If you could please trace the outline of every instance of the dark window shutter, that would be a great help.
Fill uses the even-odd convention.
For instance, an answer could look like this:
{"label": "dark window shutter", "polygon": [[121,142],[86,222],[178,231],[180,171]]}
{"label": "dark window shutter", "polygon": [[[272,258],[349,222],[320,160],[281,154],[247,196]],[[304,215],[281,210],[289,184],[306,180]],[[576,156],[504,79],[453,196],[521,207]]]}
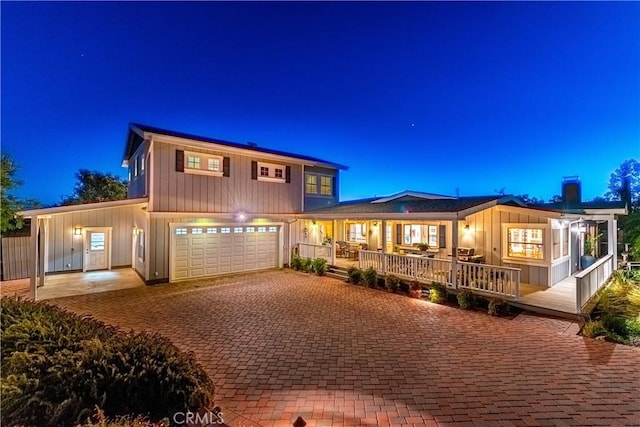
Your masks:
{"label": "dark window shutter", "polygon": [[286,183],[290,183],[291,181],[291,168],[290,166],[286,166],[285,169],[285,181]]}
{"label": "dark window shutter", "polygon": [[335,177],[332,177],[332,195],[335,197],[337,197],[337,177],[333,176]]}
{"label": "dark window shutter", "polygon": [[402,224],[396,224],[396,244],[398,245],[402,245]]}
{"label": "dark window shutter", "polygon": [[228,157],[223,157],[223,176],[225,177],[229,177],[230,175],[230,158]]}
{"label": "dark window shutter", "polygon": [[182,150],[176,150],[176,160],[175,167],[176,171],[180,172],[184,172],[184,151]]}
{"label": "dark window shutter", "polygon": [[439,248],[446,248],[446,225],[440,225],[439,228]]}
{"label": "dark window shutter", "polygon": [[252,161],[251,164],[251,179],[253,180],[257,180],[257,161]]}

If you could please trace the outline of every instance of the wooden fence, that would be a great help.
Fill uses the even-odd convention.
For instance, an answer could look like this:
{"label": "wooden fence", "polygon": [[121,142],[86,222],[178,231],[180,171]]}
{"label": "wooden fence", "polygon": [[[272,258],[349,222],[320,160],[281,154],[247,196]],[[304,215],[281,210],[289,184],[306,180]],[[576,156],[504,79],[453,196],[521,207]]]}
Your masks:
{"label": "wooden fence", "polygon": [[30,242],[30,236],[21,236],[19,237],[2,237],[1,242],[1,278],[3,281],[20,279],[29,277],[28,264],[28,257]]}

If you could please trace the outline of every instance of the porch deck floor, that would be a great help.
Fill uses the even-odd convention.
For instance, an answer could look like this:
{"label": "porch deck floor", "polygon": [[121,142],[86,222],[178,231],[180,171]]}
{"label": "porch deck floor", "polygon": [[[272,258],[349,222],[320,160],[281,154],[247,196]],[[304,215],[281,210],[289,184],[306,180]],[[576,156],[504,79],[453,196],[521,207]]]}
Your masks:
{"label": "porch deck floor", "polygon": [[575,314],[579,313],[576,307],[576,292],[575,287],[576,285],[574,277],[568,277],[550,288],[521,283],[520,288],[520,295],[518,302],[525,304],[567,313]]}

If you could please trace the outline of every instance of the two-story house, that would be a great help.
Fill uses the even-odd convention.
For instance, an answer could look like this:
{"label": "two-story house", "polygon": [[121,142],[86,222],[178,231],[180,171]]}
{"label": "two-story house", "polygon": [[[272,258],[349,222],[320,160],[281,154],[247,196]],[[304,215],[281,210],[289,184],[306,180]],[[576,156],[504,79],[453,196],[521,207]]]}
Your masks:
{"label": "two-story house", "polygon": [[130,124],[123,157],[123,166],[129,169],[128,199],[124,200],[34,210],[23,213],[32,219],[32,294],[45,283],[45,273],[100,270],[118,267],[132,267],[147,284],[278,267],[288,264],[292,246],[290,228],[297,220],[296,215],[306,210],[332,206],[338,204],[339,172],[345,166],[312,157],[262,148],[253,143],[242,144],[180,133],[137,124]]}

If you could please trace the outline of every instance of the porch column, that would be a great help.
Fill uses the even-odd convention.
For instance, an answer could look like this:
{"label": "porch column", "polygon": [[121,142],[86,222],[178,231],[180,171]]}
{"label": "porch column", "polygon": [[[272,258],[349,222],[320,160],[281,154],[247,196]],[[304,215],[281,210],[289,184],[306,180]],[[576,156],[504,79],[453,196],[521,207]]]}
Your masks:
{"label": "porch column", "polygon": [[608,253],[613,255],[613,271],[617,270],[618,266],[617,241],[617,221],[615,217],[607,221],[608,245]]}
{"label": "porch column", "polygon": [[387,271],[386,258],[387,236],[387,221],[382,219],[381,224],[381,231],[382,251],[382,255],[381,253],[382,261],[382,270],[385,275],[386,275]]}
{"label": "porch column", "polygon": [[453,288],[457,290],[457,285],[458,269],[457,260],[458,238],[458,220],[456,216],[456,219],[452,220],[452,275],[451,280]]}
{"label": "porch column", "polygon": [[334,218],[334,220],[332,220],[332,247],[331,264],[335,266],[336,264],[336,260],[337,238],[337,222]]}
{"label": "porch column", "polygon": [[33,216],[31,220],[30,241],[30,247],[29,245],[30,256],[28,257],[30,285],[29,290],[29,297],[35,300],[37,299],[37,267],[39,263],[38,256],[38,218]]}
{"label": "porch column", "polygon": [[45,283],[45,265],[47,258],[47,233],[48,219],[41,218],[38,225],[40,233],[39,232],[38,251],[39,255],[38,256],[39,261],[38,266],[38,272],[39,274],[37,287],[42,287]]}

